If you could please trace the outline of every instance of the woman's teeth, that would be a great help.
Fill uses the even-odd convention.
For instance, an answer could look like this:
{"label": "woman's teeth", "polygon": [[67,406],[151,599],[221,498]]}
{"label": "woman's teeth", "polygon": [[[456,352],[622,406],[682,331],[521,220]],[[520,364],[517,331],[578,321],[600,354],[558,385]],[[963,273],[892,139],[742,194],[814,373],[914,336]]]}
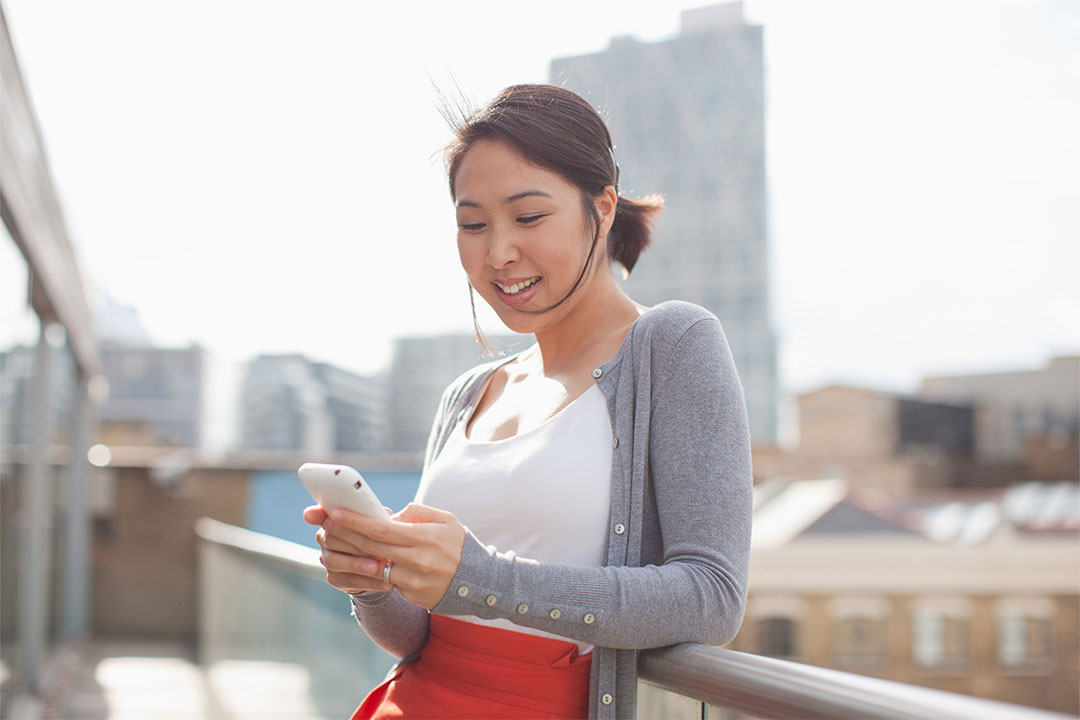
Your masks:
{"label": "woman's teeth", "polygon": [[538,276],[529,280],[509,286],[509,287],[496,283],[498,286],[504,293],[512,295],[516,294],[522,290],[536,283],[540,278]]}

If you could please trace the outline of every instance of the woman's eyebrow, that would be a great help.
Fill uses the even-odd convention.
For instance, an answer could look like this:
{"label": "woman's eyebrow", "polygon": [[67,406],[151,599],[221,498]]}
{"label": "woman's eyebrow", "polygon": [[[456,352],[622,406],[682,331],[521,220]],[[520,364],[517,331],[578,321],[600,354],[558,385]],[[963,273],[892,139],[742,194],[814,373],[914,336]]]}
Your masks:
{"label": "woman's eyebrow", "polygon": [[[527,197],[539,196],[551,199],[553,197],[548,193],[538,189],[530,189],[508,197],[504,200],[504,204],[510,204]],[[457,202],[456,206],[459,208],[463,207],[482,208],[481,203],[463,199]]]}
{"label": "woman's eyebrow", "polygon": [[552,196],[544,191],[537,189],[532,189],[507,197],[503,204],[509,204],[526,197],[537,196],[545,197],[550,199]]}

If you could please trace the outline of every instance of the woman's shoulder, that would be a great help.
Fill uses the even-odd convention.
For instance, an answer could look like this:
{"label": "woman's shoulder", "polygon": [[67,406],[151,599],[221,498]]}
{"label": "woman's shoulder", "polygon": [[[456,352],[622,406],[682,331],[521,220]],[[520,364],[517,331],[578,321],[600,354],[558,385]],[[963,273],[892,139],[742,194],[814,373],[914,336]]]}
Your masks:
{"label": "woman's shoulder", "polygon": [[706,308],[691,302],[680,300],[670,300],[658,304],[648,309],[640,316],[639,321],[655,327],[670,328],[676,330],[685,329],[702,320],[714,320],[718,322],[716,315]]}
{"label": "woman's shoulder", "polygon": [[648,309],[637,319],[635,332],[653,352],[673,349],[694,326],[706,325],[709,335],[723,337],[723,332],[718,318],[711,311],[697,304],[680,300],[672,300],[663,302]]}
{"label": "woman's shoulder", "polygon": [[488,377],[495,371],[522,353],[518,352],[510,355],[481,363],[463,372],[452,381],[444,391],[443,402],[444,409],[448,410],[456,406],[468,405],[475,393],[481,388]]}
{"label": "woman's shoulder", "polygon": [[655,306],[638,319],[646,323],[635,335],[633,346],[633,371],[636,376],[647,379],[654,397],[664,387],[679,386],[679,392],[692,394],[705,392],[717,399],[721,397],[725,388],[741,387],[731,350],[719,319],[708,309],[686,301],[668,301]]}

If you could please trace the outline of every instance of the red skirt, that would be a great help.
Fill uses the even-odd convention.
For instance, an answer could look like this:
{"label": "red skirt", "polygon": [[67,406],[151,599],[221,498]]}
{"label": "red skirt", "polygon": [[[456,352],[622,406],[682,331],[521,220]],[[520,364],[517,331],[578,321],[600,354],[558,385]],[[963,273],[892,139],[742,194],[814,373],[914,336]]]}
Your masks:
{"label": "red skirt", "polygon": [[402,665],[380,685],[370,692],[352,716],[352,720],[374,720],[437,718],[443,719],[584,718],[588,716],[589,678],[592,654],[578,655],[578,645],[571,642],[467,622],[431,613],[429,638],[418,659]]}

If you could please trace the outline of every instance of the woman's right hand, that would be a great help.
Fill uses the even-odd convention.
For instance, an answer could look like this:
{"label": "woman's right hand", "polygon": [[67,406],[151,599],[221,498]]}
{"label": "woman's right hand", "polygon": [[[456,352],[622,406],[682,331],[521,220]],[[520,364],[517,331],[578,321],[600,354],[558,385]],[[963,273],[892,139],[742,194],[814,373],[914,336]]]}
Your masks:
{"label": "woman's right hand", "polygon": [[379,558],[374,558],[364,554],[348,542],[322,527],[327,515],[319,505],[304,508],[303,517],[308,524],[320,526],[316,534],[316,539],[323,550],[319,559],[327,570],[327,581],[334,587],[345,592],[354,593],[368,591],[384,591],[392,589],[392,585],[381,580],[382,569],[385,561]]}

